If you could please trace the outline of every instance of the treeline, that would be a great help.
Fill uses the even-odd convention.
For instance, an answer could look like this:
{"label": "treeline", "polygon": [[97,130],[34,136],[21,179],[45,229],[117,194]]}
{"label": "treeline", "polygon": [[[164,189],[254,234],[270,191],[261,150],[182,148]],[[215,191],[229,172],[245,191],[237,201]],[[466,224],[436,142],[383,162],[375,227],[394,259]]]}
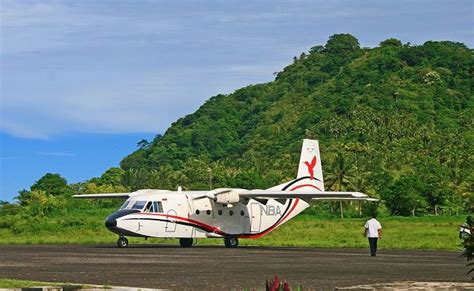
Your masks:
{"label": "treeline", "polygon": [[[320,143],[326,189],[360,191],[381,199],[380,211],[393,215],[451,214],[474,211],[474,130],[473,98],[474,66],[473,51],[461,43],[428,41],[422,45],[403,44],[397,39],[384,40],[376,48],[361,48],[357,39],[349,34],[332,35],[326,44],[317,46],[293,59],[293,63],[277,73],[273,82],[245,87],[227,95],[218,95],[211,98],[194,113],[179,119],[162,135],[157,135],[152,141],[140,140],[137,150],[122,160],[119,168],[110,169],[100,177],[78,184],[68,185],[64,193],[124,192],[144,188],[175,189],[179,186],[192,190],[221,187],[266,188],[293,179],[296,174],[302,138],[318,139]],[[21,205],[32,197],[34,192],[43,191],[45,195],[57,196],[45,189],[33,187],[20,195],[19,200]],[[339,213],[341,204],[317,204],[316,210],[325,213]],[[360,204],[346,204],[344,208],[357,213],[361,211]]]}

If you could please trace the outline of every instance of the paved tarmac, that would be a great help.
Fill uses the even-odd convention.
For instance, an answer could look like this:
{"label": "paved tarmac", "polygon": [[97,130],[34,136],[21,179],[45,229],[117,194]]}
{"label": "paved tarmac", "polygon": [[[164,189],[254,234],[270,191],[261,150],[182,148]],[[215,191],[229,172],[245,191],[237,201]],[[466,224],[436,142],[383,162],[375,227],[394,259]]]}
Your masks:
{"label": "paved tarmac", "polygon": [[115,286],[132,286],[137,287],[203,290],[207,289],[222,290],[250,288],[264,288],[265,280],[276,275],[287,280],[293,288],[297,284],[303,285],[305,289],[332,290],[336,287],[399,281],[449,281],[472,282],[470,277],[465,276],[467,270],[466,261],[455,252],[423,251],[402,251],[380,250],[378,257],[370,257],[367,250],[357,249],[272,248],[262,247],[241,247],[230,249],[218,246],[195,246],[191,248],[182,248],[175,246],[153,245],[132,245],[126,249],[120,249],[112,245],[89,246],[79,245],[21,245],[19,246],[0,246],[0,278],[11,278],[46,281],[76,283],[103,284]]}

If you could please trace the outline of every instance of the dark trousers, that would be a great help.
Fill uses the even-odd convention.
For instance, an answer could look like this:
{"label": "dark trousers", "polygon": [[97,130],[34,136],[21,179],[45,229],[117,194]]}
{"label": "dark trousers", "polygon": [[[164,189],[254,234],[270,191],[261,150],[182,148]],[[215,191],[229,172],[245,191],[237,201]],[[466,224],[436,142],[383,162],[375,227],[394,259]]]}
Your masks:
{"label": "dark trousers", "polygon": [[370,250],[372,256],[375,256],[377,251],[377,244],[378,238],[374,238],[370,237],[367,239],[369,240]]}

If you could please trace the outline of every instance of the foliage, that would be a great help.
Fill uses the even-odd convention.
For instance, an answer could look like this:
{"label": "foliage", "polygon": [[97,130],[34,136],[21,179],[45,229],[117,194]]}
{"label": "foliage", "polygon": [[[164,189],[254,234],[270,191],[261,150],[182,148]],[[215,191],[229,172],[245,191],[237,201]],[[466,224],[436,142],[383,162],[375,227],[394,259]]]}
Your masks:
{"label": "foliage", "polygon": [[26,210],[34,216],[43,216],[49,214],[56,209],[63,209],[66,203],[65,199],[61,197],[55,197],[54,195],[48,194],[44,191],[40,190],[33,190],[30,194],[30,198],[26,207]]}
{"label": "foliage", "polygon": [[[302,138],[314,138],[320,141],[327,188],[331,190],[359,190],[384,199],[384,205],[390,213],[399,215],[452,214],[468,211],[473,207],[474,156],[471,150],[474,146],[473,81],[472,69],[474,65],[472,50],[460,43],[430,41],[418,46],[403,44],[398,39],[386,39],[376,48],[361,48],[357,39],[349,34],[332,35],[325,45],[319,45],[295,58],[293,63],[277,73],[275,81],[243,88],[231,94],[213,96],[195,112],[174,122],[164,135],[157,135],[153,141],[140,141],[138,150],[122,160],[122,185],[132,190],[146,187],[172,189],[181,186],[185,189],[207,189],[215,187],[266,188],[294,178]],[[355,207],[361,209],[356,205],[350,204],[343,207]],[[339,211],[335,206],[331,211]]]}
{"label": "foliage", "polygon": [[[21,206],[25,206],[29,205],[30,201],[38,201],[38,199],[42,200],[39,196],[49,195],[57,197],[59,201],[61,198],[70,198],[74,192],[72,188],[68,185],[66,179],[58,174],[47,173],[43,176],[30,187],[30,191],[24,189],[19,192],[19,196],[15,197],[19,202]],[[51,200],[55,200],[52,198],[47,198]]]}
{"label": "foliage", "polygon": [[65,195],[72,194],[70,190],[65,179],[58,174],[47,173],[37,181],[31,186],[31,191],[44,191],[49,194],[55,196]]}
{"label": "foliage", "polygon": [[11,279],[1,278],[0,281],[0,288],[6,288],[11,289],[16,288],[14,289],[21,288],[25,288],[43,286],[58,286],[62,284],[55,282],[45,282],[26,280]]}

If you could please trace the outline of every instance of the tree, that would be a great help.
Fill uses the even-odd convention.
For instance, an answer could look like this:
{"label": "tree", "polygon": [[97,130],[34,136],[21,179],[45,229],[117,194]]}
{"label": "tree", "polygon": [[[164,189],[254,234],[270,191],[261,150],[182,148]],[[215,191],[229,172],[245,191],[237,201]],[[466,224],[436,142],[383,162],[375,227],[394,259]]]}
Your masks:
{"label": "tree", "polygon": [[[353,176],[352,171],[353,167],[353,163],[351,161],[347,161],[344,157],[341,152],[338,152],[332,164],[329,172],[326,176],[326,181],[328,181],[327,188],[336,191],[342,191],[350,182],[350,180]],[[340,212],[341,218],[343,218],[343,205],[342,201],[339,202]]]}
{"label": "tree", "polygon": [[380,43],[379,47],[390,47],[388,46],[397,47],[402,46],[402,44],[400,40],[394,38],[390,38],[385,40],[381,42]]}
{"label": "tree", "polygon": [[310,50],[310,54],[319,53],[323,52],[324,50],[324,46],[320,45],[317,45],[313,47]]}
{"label": "tree", "polygon": [[350,184],[350,179],[354,177],[353,172],[353,162],[344,157],[344,155],[339,151],[331,164],[329,172],[326,173],[327,188],[336,191],[341,191],[346,188],[346,186]]}
{"label": "tree", "polygon": [[143,168],[140,168],[136,169],[130,169],[128,170],[124,173],[122,183],[127,187],[134,191],[145,188],[147,184],[149,172],[145,169]]}
{"label": "tree", "polygon": [[150,143],[150,142],[145,139],[140,140],[137,144],[137,147],[140,149],[145,149],[149,147]]}
{"label": "tree", "polygon": [[333,34],[329,39],[325,46],[325,51],[329,53],[334,54],[345,53],[357,50],[361,47],[358,41],[355,37],[350,34]]}
{"label": "tree", "polygon": [[27,209],[33,216],[44,216],[50,214],[53,210],[58,209],[63,209],[66,203],[65,199],[62,197],[50,195],[45,192],[46,191],[40,190],[34,190],[30,193],[30,197]]}
{"label": "tree", "polygon": [[21,206],[25,206],[27,205],[30,198],[30,196],[31,192],[25,189],[18,191],[19,195],[14,198],[19,201]]}
{"label": "tree", "polygon": [[427,204],[425,199],[420,194],[423,188],[423,185],[419,178],[413,175],[404,175],[386,188],[382,194],[382,196],[391,214],[396,215],[409,216],[407,215],[415,216],[417,209],[422,210]]}
{"label": "tree", "polygon": [[103,185],[110,185],[117,186],[122,185],[122,180],[125,173],[126,172],[122,169],[117,167],[112,167],[102,174],[98,181],[98,184]]}
{"label": "tree", "polygon": [[56,196],[63,196],[72,195],[72,190],[68,187],[66,179],[62,177],[58,174],[47,173],[37,181],[31,186],[31,191],[43,191],[51,195]]}
{"label": "tree", "polygon": [[415,166],[417,174],[423,182],[423,188],[421,193],[429,204],[432,212],[436,215],[438,214],[438,207],[446,204],[447,197],[453,196],[454,192],[451,188],[449,178],[446,174],[447,169],[443,168],[437,160],[427,157],[429,158],[419,158]]}

